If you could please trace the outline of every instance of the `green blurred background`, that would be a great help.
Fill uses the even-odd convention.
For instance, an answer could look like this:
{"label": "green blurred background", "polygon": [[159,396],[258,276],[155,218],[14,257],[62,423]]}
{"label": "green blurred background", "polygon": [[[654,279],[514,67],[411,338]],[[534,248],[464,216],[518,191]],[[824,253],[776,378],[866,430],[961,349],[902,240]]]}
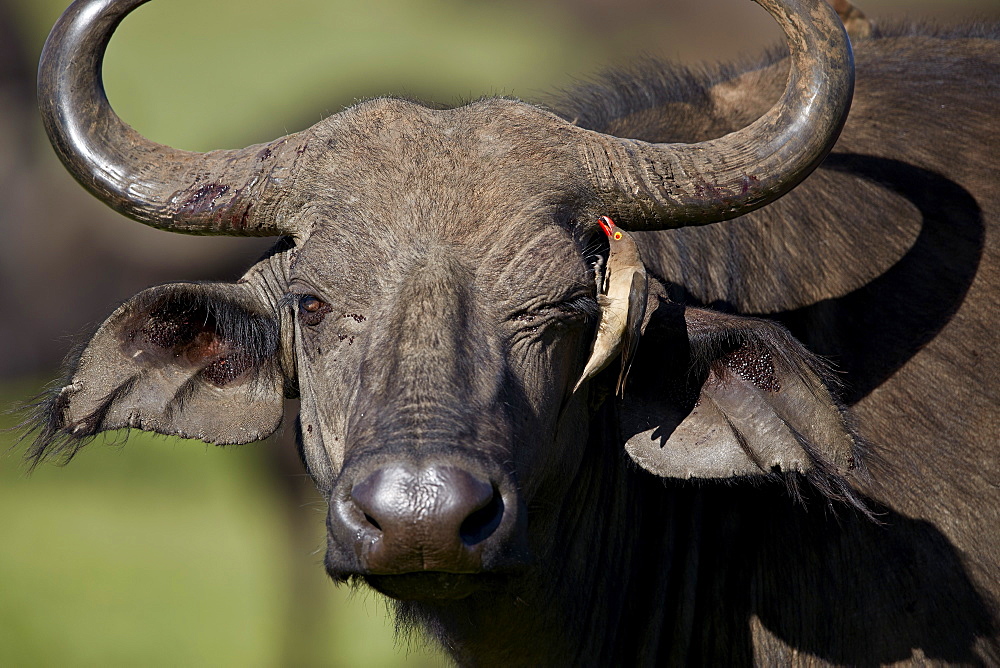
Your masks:
{"label": "green blurred background", "polygon": [[[225,449],[138,433],[97,440],[66,467],[44,465],[28,478],[12,433],[0,433],[0,666],[434,666],[446,661],[418,643],[395,642],[383,599],[367,591],[352,592],[329,584],[322,569],[324,505],[296,463],[290,434],[284,432],[262,444]],[[389,92],[449,104],[493,93],[536,99],[609,66],[650,54],[690,62],[748,55],[779,38],[764,11],[744,0],[492,0],[374,0],[350,3],[339,0],[158,0],[135,11],[111,43],[105,70],[109,97],[122,117],[153,140],[192,150],[245,146],[298,130],[362,98]],[[27,399],[57,374],[58,360],[121,301],[148,285],[171,280],[235,279],[263,248],[262,241],[168,235],[125,220],[91,199],[63,172],[47,145],[34,112],[34,66],[47,31],[65,5],[65,0],[0,0],[0,407]],[[1000,17],[1000,0],[873,0],[858,4],[874,18],[927,16],[949,23],[973,16]],[[3,427],[16,425],[18,415],[6,415]]]}

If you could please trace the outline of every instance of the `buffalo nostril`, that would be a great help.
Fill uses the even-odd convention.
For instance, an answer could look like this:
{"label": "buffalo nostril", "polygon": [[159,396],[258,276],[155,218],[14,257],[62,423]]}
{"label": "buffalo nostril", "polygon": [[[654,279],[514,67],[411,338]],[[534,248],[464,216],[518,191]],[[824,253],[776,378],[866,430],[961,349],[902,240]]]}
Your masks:
{"label": "buffalo nostril", "polygon": [[360,529],[379,533],[378,540],[366,544],[364,558],[368,568],[377,572],[409,572],[415,570],[440,570],[471,573],[480,567],[482,546],[486,540],[495,535],[503,520],[505,508],[501,495],[493,483],[461,468],[434,464],[419,466],[400,464],[377,469],[353,486],[344,509],[354,517],[353,524]]}
{"label": "buffalo nostril", "polygon": [[383,529],[377,520],[376,520],[368,514],[364,512],[364,518],[366,522],[367,522],[377,530],[380,531]]}
{"label": "buffalo nostril", "polygon": [[384,471],[377,471],[352,488],[350,497],[355,507],[363,517],[364,523],[380,532],[384,530],[382,523],[387,519],[391,519],[395,505],[399,504],[399,495],[397,487],[391,477],[386,475]]}
{"label": "buffalo nostril", "polygon": [[502,496],[494,489],[491,497],[484,506],[472,512],[462,523],[459,530],[461,539],[466,545],[473,546],[487,539],[499,526],[503,517],[504,507]]}

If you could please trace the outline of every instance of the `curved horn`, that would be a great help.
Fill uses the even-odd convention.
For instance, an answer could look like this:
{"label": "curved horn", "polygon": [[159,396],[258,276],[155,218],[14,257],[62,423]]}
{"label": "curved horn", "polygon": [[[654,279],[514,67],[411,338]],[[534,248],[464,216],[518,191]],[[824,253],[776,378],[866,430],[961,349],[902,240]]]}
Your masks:
{"label": "curved horn", "polygon": [[105,94],[101,72],[105,50],[114,31],[126,15],[149,0],[76,0],[61,17],[46,40],[39,67],[38,90],[40,108],[48,137],[66,167],[91,193],[122,214],[155,227],[183,233],[265,236],[295,232],[278,226],[273,211],[283,189],[277,186],[288,176],[298,152],[304,151],[305,133],[291,135],[267,144],[240,149],[200,153],[174,149],[145,139],[114,114]]}
{"label": "curved horn", "polygon": [[755,0],[777,20],[784,32],[790,50],[791,66],[784,94],[777,104],[751,125],[717,139],[693,144],[655,144],[582,130],[584,156],[607,205],[622,212],[622,221],[632,230],[649,230],[707,224],[737,217],[774,201],[803,180],[825,157],[837,139],[850,107],[854,82],[853,57],[849,40],[837,15],[824,0]]}

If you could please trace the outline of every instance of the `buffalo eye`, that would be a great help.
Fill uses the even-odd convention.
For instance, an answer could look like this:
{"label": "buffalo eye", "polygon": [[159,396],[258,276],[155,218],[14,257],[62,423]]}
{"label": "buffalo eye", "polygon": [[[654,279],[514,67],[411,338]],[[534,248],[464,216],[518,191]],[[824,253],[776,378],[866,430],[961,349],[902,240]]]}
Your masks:
{"label": "buffalo eye", "polygon": [[330,305],[313,295],[302,295],[298,301],[299,316],[303,324],[312,326],[320,323],[331,309]]}

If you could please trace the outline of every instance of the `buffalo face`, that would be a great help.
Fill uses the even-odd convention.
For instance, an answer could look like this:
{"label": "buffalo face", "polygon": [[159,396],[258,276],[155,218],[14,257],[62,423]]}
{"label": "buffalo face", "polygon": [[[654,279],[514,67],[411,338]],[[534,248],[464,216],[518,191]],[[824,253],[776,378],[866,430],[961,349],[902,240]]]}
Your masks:
{"label": "buffalo face", "polygon": [[[599,313],[594,282],[599,255],[583,253],[596,236],[567,215],[567,203],[534,197],[515,209],[506,197],[527,184],[536,192],[556,192],[545,184],[531,185],[512,146],[505,155],[479,136],[500,134],[488,124],[462,124],[463,115],[451,113],[432,137],[426,123],[420,130],[420,140],[439,146],[434,158],[411,162],[397,159],[417,138],[403,135],[399,144],[356,146],[359,164],[330,166],[339,185],[372,166],[385,185],[384,198],[356,198],[350,207],[332,203],[310,209],[312,235],[289,254],[287,303],[291,307],[301,404],[300,425],[303,456],[318,486],[330,501],[328,569],[336,579],[363,574],[379,589],[395,595],[460,595],[468,590],[469,573],[515,569],[535,552],[526,521],[541,489],[554,496],[572,475],[575,448],[586,438],[585,399],[573,394]],[[381,102],[364,111],[380,116],[408,111],[404,103]]]}

